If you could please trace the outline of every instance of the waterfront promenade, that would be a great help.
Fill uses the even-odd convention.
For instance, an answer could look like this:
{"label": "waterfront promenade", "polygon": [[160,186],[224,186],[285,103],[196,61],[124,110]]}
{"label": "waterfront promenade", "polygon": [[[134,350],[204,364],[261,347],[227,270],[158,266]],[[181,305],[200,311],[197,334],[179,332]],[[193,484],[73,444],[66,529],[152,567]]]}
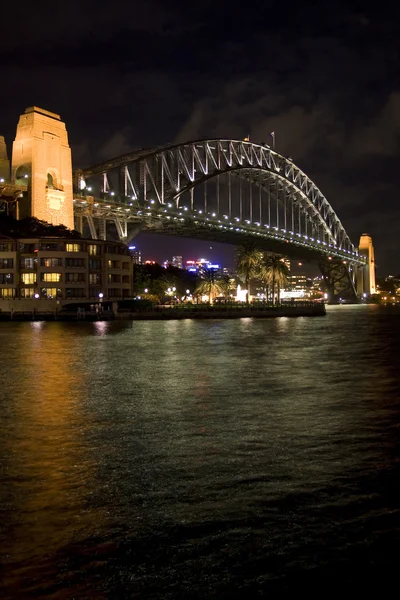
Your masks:
{"label": "waterfront promenade", "polygon": [[35,311],[26,311],[0,312],[0,321],[51,321],[55,320],[66,321],[128,320],[171,320],[194,319],[221,319],[254,318],[292,317],[307,316],[323,316],[327,313],[323,302],[303,302],[294,304],[284,304],[276,306],[270,305],[250,305],[240,304],[198,305],[160,306],[132,311],[130,309],[106,310],[99,311],[78,309],[74,310],[47,311],[43,312]]}

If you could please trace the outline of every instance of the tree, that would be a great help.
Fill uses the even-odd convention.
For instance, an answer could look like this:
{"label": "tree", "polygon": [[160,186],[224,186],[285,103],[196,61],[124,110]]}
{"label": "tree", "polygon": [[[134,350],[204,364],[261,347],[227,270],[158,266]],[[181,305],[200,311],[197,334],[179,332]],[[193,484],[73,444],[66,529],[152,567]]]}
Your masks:
{"label": "tree", "polygon": [[29,217],[19,220],[9,216],[2,214],[0,216],[0,232],[14,238],[33,237],[56,237],[78,239],[82,237],[78,231],[70,230],[63,225],[53,225],[47,222],[38,219],[34,217]]}
{"label": "tree", "polygon": [[225,275],[218,281],[221,292],[223,295],[225,299],[225,303],[226,305],[228,299],[232,296],[232,292],[234,281],[229,275]]}
{"label": "tree", "polygon": [[215,279],[215,273],[210,269],[202,268],[199,273],[201,279],[195,290],[194,294],[199,296],[208,295],[210,304],[214,304],[213,303],[214,298],[222,292],[222,288],[219,281]]}
{"label": "tree", "polygon": [[[273,302],[274,304],[276,298],[278,305],[280,302],[280,290],[287,284],[289,275],[289,270],[283,259],[285,258],[280,255],[274,254],[264,253],[260,269],[260,277],[267,285],[271,285]],[[275,290],[277,287],[277,294],[275,297]]]}
{"label": "tree", "polygon": [[262,259],[262,252],[257,249],[255,243],[247,243],[238,247],[236,257],[236,262],[238,275],[244,280],[247,292],[246,295],[246,302],[249,303],[250,281],[258,275]]}

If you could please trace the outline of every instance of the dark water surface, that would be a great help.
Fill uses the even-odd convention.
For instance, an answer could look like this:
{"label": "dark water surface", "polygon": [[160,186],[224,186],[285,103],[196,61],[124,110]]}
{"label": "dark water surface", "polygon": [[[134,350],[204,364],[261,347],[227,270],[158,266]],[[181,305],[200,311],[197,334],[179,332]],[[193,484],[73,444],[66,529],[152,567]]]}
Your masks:
{"label": "dark water surface", "polygon": [[397,576],[400,554],[400,387],[399,382],[400,312],[369,306],[331,308],[325,318],[115,323],[0,323],[1,386],[0,398],[0,598],[234,598],[306,593],[327,597],[332,591],[379,591],[386,597]]}

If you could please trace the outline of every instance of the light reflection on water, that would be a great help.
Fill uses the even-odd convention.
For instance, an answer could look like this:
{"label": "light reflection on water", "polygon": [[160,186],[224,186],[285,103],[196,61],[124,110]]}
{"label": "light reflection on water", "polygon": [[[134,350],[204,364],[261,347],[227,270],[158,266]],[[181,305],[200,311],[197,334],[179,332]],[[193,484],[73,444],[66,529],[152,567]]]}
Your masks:
{"label": "light reflection on water", "polygon": [[382,578],[382,565],[392,565],[386,531],[399,529],[398,448],[399,385],[397,372],[399,351],[400,313],[362,306],[330,309],[326,318],[261,320],[63,323],[0,323],[0,335],[3,369],[0,432],[0,539],[2,551],[4,598],[46,594],[50,598],[151,596],[156,597],[207,597],[214,593],[231,597],[240,589],[254,592],[301,589],[301,585],[335,573],[348,583],[366,568],[370,577]]}

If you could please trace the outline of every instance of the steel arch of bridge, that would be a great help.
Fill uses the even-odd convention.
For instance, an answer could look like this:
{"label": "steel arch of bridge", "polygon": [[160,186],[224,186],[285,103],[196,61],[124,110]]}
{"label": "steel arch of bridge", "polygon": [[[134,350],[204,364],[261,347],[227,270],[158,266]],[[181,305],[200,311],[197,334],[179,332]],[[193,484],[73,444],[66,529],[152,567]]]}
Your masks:
{"label": "steel arch of bridge", "polygon": [[[333,209],[323,194],[307,175],[296,166],[290,158],[285,158],[267,146],[238,140],[215,139],[197,141],[138,151],[79,172],[78,188],[85,193],[92,181],[97,188],[95,207],[107,204],[111,216],[119,217],[115,210],[123,210],[125,222],[130,219],[139,221],[152,216],[184,222],[189,219],[196,224],[225,229],[230,228],[238,232],[252,233],[272,238],[282,238],[295,244],[312,247],[321,254],[332,254],[361,264],[362,260]],[[224,175],[244,178],[260,190],[259,220],[255,222],[238,223],[239,219],[231,214],[209,213],[193,209],[193,189],[213,178],[219,178]],[[261,217],[267,210],[266,199],[261,200],[261,191],[280,204],[291,210],[291,227],[273,227]],[[182,200],[186,193],[192,194],[188,206],[184,206]]]}

